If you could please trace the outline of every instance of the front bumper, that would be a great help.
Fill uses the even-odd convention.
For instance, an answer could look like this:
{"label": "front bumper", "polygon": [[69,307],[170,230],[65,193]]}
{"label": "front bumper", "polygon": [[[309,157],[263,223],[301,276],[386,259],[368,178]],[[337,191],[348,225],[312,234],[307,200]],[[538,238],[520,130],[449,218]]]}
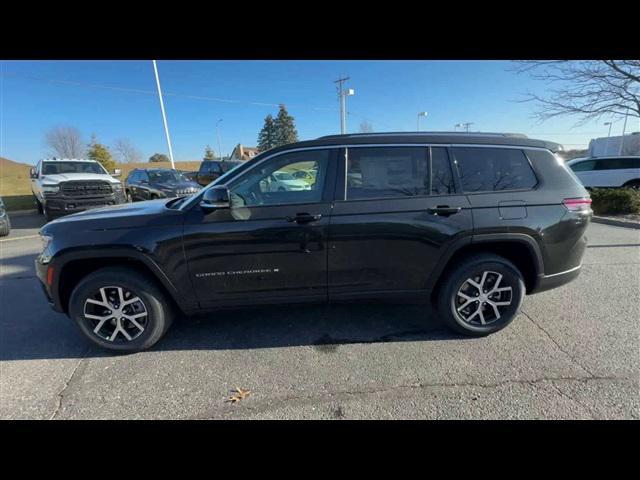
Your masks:
{"label": "front bumper", "polygon": [[44,294],[50,306],[54,310],[63,314],[63,310],[60,305],[55,302],[53,297],[52,292],[51,286],[47,285],[47,274],[50,264],[44,264],[40,262],[40,256],[35,261],[35,269],[38,280]]}
{"label": "front bumper", "polygon": [[124,193],[115,193],[106,197],[80,198],[58,197],[45,197],[45,209],[47,214],[52,215],[61,215],[79,212],[94,208],[97,208],[125,203],[125,198]]}

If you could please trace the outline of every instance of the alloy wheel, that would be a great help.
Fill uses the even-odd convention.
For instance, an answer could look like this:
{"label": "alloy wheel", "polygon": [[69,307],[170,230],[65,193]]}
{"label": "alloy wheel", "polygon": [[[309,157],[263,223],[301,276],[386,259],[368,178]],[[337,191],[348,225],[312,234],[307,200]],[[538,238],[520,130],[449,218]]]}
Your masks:
{"label": "alloy wheel", "polygon": [[144,332],[148,323],[148,311],[142,299],[133,292],[120,286],[108,286],[100,288],[85,300],[83,314],[86,321],[95,335],[106,341],[117,343],[125,343],[134,340]]}
{"label": "alloy wheel", "polygon": [[502,274],[492,271],[484,271],[464,281],[456,293],[455,306],[456,312],[460,319],[471,325],[485,325],[493,323],[501,318],[501,313],[512,304],[513,296],[513,291],[512,287],[504,283]]}

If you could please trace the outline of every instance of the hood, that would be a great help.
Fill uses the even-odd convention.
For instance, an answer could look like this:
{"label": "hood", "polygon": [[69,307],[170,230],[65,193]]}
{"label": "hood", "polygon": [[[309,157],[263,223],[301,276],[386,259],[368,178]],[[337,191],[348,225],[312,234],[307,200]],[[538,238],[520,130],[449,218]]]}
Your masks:
{"label": "hood", "polygon": [[67,174],[44,175],[42,179],[44,183],[57,183],[69,181],[77,181],[96,180],[105,181],[113,184],[116,183],[120,183],[119,181],[107,174],[79,173],[70,173]]}
{"label": "hood", "polygon": [[181,181],[183,182],[161,183],[155,185],[157,188],[169,190],[181,190],[191,188],[197,188],[198,190],[202,188],[200,185],[194,182],[186,181]]}
{"label": "hood", "polygon": [[167,199],[158,199],[149,201],[137,202],[92,209],[58,218],[48,223],[41,229],[42,233],[54,235],[76,233],[81,235],[83,231],[94,230],[116,230],[122,228],[126,229],[165,225],[173,225],[180,222],[182,217],[182,211],[165,207],[171,201]]}

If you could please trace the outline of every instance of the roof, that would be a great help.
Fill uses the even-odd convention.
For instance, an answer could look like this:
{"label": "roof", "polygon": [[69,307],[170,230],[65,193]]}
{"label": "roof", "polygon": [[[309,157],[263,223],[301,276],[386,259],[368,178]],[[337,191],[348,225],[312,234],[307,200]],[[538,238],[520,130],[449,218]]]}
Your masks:
{"label": "roof", "polygon": [[563,151],[563,146],[557,143],[543,140],[531,139],[522,134],[512,133],[497,133],[475,132],[471,133],[459,132],[389,132],[385,133],[372,133],[337,135],[324,136],[314,140],[298,142],[269,150],[270,153],[286,149],[319,146],[371,144],[409,144],[413,143],[420,144],[426,143],[433,144],[467,144],[471,145],[476,144],[506,145],[513,146],[545,148],[554,152]]}
{"label": "roof", "polygon": [[95,160],[91,159],[83,159],[55,158],[44,158],[46,159],[42,159],[42,161],[51,161],[55,162],[55,161],[76,162],[94,162],[99,163]]}
{"label": "roof", "polygon": [[609,155],[605,156],[601,156],[583,157],[575,158],[567,161],[567,163],[574,163],[578,161],[591,160],[605,160],[623,158],[629,158],[640,159],[640,155]]}

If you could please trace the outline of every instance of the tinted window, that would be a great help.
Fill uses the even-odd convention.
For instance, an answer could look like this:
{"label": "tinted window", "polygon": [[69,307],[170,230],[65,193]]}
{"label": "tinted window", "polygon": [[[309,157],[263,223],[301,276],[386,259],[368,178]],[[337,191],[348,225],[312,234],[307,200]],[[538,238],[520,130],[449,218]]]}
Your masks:
{"label": "tinted window", "polygon": [[135,182],[138,180],[139,172],[135,170],[129,174],[127,181],[130,182]]}
{"label": "tinted window", "polygon": [[520,150],[509,148],[460,147],[453,150],[463,190],[467,192],[497,191],[532,188],[536,185],[537,181],[532,169],[524,153]]}
{"label": "tinted window", "polygon": [[604,170],[627,169],[635,169],[640,168],[640,159],[628,158],[620,157],[622,158],[613,158],[607,159],[597,160],[595,170]]}
{"label": "tinted window", "polygon": [[[329,159],[330,150],[311,150],[280,155],[251,170],[237,178],[230,190],[233,207],[244,206],[278,205],[300,203],[313,203],[321,201]],[[309,176],[303,179],[297,178],[294,174],[300,171],[310,172]]]}
{"label": "tinted window", "polygon": [[443,195],[455,193],[455,190],[452,173],[448,156],[446,149],[441,147],[435,147],[431,149],[432,161],[432,168],[431,195]]}
{"label": "tinted window", "polygon": [[584,161],[573,164],[569,167],[575,172],[590,171],[594,170],[596,163],[593,159],[588,161]]}
{"label": "tinted window", "polygon": [[417,196],[428,195],[429,187],[429,182],[427,156],[428,149],[423,147],[375,147],[373,148],[350,148],[347,153],[347,199],[360,199],[390,197]]}

